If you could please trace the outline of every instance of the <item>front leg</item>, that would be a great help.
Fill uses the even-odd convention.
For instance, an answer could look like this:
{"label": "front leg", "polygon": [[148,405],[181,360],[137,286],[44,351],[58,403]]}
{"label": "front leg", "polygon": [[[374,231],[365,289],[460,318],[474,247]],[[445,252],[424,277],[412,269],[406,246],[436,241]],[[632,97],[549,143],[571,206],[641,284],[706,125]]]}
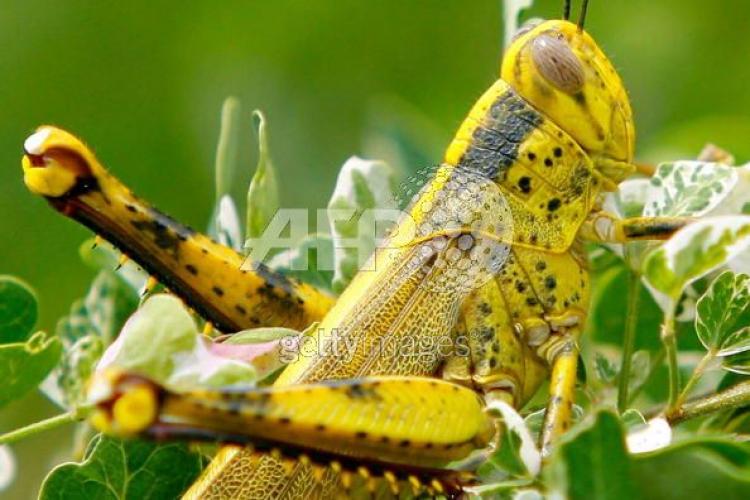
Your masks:
{"label": "front leg", "polygon": [[625,243],[635,241],[664,240],[668,239],[677,231],[696,219],[688,217],[662,216],[651,216],[620,218],[608,212],[594,212],[580,229],[580,235],[586,240],[594,242],[611,243]]}
{"label": "front leg", "polygon": [[579,354],[574,335],[567,333],[560,338],[552,339],[557,345],[548,351],[552,368],[551,373],[549,391],[549,398],[540,440],[543,455],[548,455],[556,440],[570,427],[572,420],[572,409],[575,399],[575,389],[577,377],[577,366]]}

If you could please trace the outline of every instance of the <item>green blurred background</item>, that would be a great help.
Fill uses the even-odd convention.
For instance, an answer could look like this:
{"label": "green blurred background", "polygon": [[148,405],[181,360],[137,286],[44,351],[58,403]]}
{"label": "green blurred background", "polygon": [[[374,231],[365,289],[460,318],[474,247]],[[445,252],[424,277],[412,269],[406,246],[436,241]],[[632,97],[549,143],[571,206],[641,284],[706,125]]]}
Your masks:
{"label": "green blurred background", "polygon": [[[228,95],[237,95],[244,105],[245,138],[237,193],[244,191],[256,158],[249,111],[257,107],[267,112],[272,153],[281,178],[283,206],[324,207],[341,164],[351,154],[362,154],[365,134],[380,117],[379,103],[398,101],[428,118],[431,162],[435,162],[470,106],[497,75],[503,38],[501,0],[376,0],[171,2],[162,0],[96,1],[3,0],[0,10],[0,262],[0,274],[16,274],[37,288],[41,310],[40,328],[51,329],[73,300],[83,294],[93,273],[79,261],[77,247],[90,233],[55,213],[23,187],[19,160],[24,139],[40,123],[54,123],[75,132],[91,144],[108,167],[142,196],[194,227],[204,228],[213,202],[213,162],[221,102]],[[750,159],[750,3],[743,0],[591,0],[587,27],[614,61],[630,91],[637,122],[639,159],[655,161],[693,156],[710,140],[732,151],[741,160]],[[5,495],[15,498],[31,498],[48,467],[64,459],[72,429],[64,429],[15,445],[22,477]],[[39,395],[31,395],[0,413],[0,432],[54,413],[55,409]],[[558,17],[562,0],[540,0],[527,16]]]}

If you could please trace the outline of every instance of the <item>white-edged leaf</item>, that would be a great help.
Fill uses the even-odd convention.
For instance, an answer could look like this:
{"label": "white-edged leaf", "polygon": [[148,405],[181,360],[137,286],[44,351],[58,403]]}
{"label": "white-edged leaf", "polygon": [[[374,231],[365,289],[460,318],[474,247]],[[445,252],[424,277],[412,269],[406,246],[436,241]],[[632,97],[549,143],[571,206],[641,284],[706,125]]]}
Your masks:
{"label": "white-edged leaf", "polygon": [[737,182],[737,174],[734,168],[723,164],[697,161],[679,161],[660,164],[651,179],[643,214],[645,216],[701,216],[714,208],[730,194]]}
{"label": "white-edged leaf", "polygon": [[642,216],[649,192],[652,188],[649,179],[638,178],[626,180],[619,184],[617,191],[606,194],[602,207],[604,211],[612,213],[624,218],[629,217]]}
{"label": "white-edged leaf", "polygon": [[750,350],[750,326],[745,327],[736,331],[727,337],[725,341],[723,342],[720,350],[716,355],[722,357],[735,355]]}
{"label": "white-edged leaf", "polygon": [[[72,408],[84,402],[86,398],[85,389],[86,382],[93,371],[106,346],[113,340],[131,313],[138,307],[138,294],[130,282],[110,270],[102,270],[93,280],[85,297],[72,303],[69,314],[57,321],[56,334],[63,346],[63,354],[58,365],[48,376],[41,388],[46,396],[63,408]],[[109,250],[102,249],[106,254]]]}
{"label": "white-edged leaf", "polygon": [[750,350],[746,350],[734,355],[724,357],[722,360],[722,368],[723,368],[731,372],[746,375],[750,375]]}
{"label": "white-edged leaf", "polygon": [[[711,211],[710,215],[722,215],[737,214],[750,215],[750,162],[742,166],[734,167],[737,173],[738,179],[736,186],[731,192],[715,209]],[[737,273],[743,273],[750,274],[750,253],[746,252],[738,255],[728,263],[728,268]]]}
{"label": "white-edged leaf", "polygon": [[621,416],[622,421],[626,429],[631,430],[644,425],[648,423],[642,413],[638,410],[633,408],[629,408],[622,413]]}
{"label": "white-edged leaf", "polygon": [[[541,455],[524,420],[514,408],[502,401],[498,400],[488,403],[487,410],[497,412],[502,418],[504,426],[503,432],[509,439],[503,439],[499,448],[493,457],[499,460],[498,465],[514,467],[511,463],[517,458],[523,466],[527,475],[537,476],[541,467]],[[516,444],[516,450],[503,450],[503,444]],[[517,469],[511,471],[521,475],[522,471]]]}
{"label": "white-edged leaf", "polygon": [[215,221],[215,227],[213,230],[213,235],[217,240],[221,244],[237,250],[241,249],[243,243],[237,208],[233,200],[230,195],[226,194],[220,198],[217,207]]}
{"label": "white-edged leaf", "polygon": [[505,35],[504,46],[508,47],[519,28],[519,18],[522,11],[531,7],[533,3],[533,0],[503,0],[503,9],[504,31]]}
{"label": "white-edged leaf", "polygon": [[6,445],[0,445],[0,492],[8,488],[12,483],[15,478],[17,469],[16,464],[16,460],[10,447]]}
{"label": "white-edged leaf", "polygon": [[[697,314],[695,324],[697,334],[704,347],[715,352],[727,350],[727,354],[732,354],[733,346],[740,346],[749,341],[750,336],[746,330],[747,320],[750,315],[750,277],[743,274],[735,274],[730,271],[725,271],[716,278],[705,293],[698,301],[696,307]],[[745,330],[745,334],[733,335]]]}
{"label": "white-edged leaf", "polygon": [[643,263],[643,273],[651,286],[668,297],[673,303],[677,301],[686,285],[725,264],[734,257],[750,247],[750,216],[719,216],[701,219],[678,231],[670,240],[647,256]]}
{"label": "white-edged leaf", "polygon": [[[381,161],[365,160],[355,156],[348,159],[341,168],[334,191],[329,201],[327,210],[334,247],[334,262],[333,291],[341,292],[370,256],[388,228],[387,223],[396,221],[398,212],[394,195],[394,173],[391,167]],[[392,211],[392,217],[386,217],[387,213]]]}
{"label": "white-edged leaf", "polygon": [[628,450],[632,453],[642,453],[654,451],[667,446],[671,443],[672,437],[672,430],[666,419],[662,418],[655,418],[650,420],[643,426],[637,428],[628,433],[626,440]]}

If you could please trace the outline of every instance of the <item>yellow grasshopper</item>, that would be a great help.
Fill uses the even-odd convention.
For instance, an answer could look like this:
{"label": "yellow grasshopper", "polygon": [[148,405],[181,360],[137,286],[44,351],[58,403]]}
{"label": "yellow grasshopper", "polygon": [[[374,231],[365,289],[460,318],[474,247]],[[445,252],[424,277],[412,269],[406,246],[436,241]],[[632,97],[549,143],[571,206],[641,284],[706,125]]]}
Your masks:
{"label": "yellow grasshopper", "polygon": [[[299,329],[320,321],[311,340],[324,349],[313,356],[301,356],[286,368],[272,387],[243,392],[203,391],[175,394],[135,374],[110,374],[96,383],[107,387],[93,422],[100,429],[122,435],[222,440],[249,445],[225,445],[186,496],[190,498],[295,498],[345,495],[360,487],[377,496],[458,491],[472,476],[447,466],[491,445],[496,424],[481,410],[487,400],[501,400],[519,408],[549,379],[549,402],[540,439],[545,451],[570,425],[578,359],[577,340],[586,319],[590,286],[583,241],[625,242],[642,239],[665,239],[689,221],[667,217],[620,219],[601,211],[602,194],[638,170],[633,161],[635,132],[626,90],[611,63],[584,29],[585,2],[578,24],[568,22],[568,1],[564,18],[527,26],[518,33],[505,53],[500,78],[477,100],[452,141],[437,172],[417,196],[400,224],[338,299],[258,265],[242,270],[243,257],[155,210],[108,173],[82,141],[58,128],[43,125],[25,141],[24,183],[62,213],[82,223],[113,243],[225,333],[258,326],[284,326]],[[351,350],[345,358],[331,355],[333,344],[344,340]]]}

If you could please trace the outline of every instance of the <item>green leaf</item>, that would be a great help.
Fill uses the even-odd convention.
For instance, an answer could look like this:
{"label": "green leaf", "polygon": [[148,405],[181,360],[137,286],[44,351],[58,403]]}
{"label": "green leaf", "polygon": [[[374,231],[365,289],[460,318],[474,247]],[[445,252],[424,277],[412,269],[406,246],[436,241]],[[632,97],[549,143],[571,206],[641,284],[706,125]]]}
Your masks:
{"label": "green leaf", "polygon": [[647,377],[650,372],[650,354],[646,351],[641,350],[634,353],[631,362],[631,367],[630,378],[628,382],[630,393],[645,383]]}
{"label": "green leaf", "polygon": [[279,209],[279,193],[275,169],[271,158],[266,129],[266,119],[261,111],[255,109],[253,116],[257,126],[259,146],[259,158],[255,173],[252,179],[247,193],[246,238],[257,238],[261,237],[268,224]]}
{"label": "green leaf", "polygon": [[293,248],[288,249],[273,256],[267,263],[270,268],[287,276],[291,276],[316,287],[328,290],[332,290],[333,270],[333,242],[330,236],[316,233],[307,236]]}
{"label": "green leaf", "polygon": [[335,260],[334,267],[333,288],[336,293],[342,291],[374,251],[378,238],[382,238],[386,229],[382,224],[388,220],[386,214],[390,214],[394,223],[398,212],[393,194],[394,172],[388,165],[379,161],[364,160],[353,156],[345,162],[339,173],[335,189],[328,204],[328,215],[333,239]]}
{"label": "green leaf", "polygon": [[149,377],[162,384],[175,390],[186,390],[198,387],[220,387],[234,385],[251,385],[258,379],[255,369],[249,364],[222,357],[211,353],[199,333],[194,321],[180,300],[173,296],[165,294],[157,294],[149,298],[126,323],[116,341],[107,349],[99,364],[100,369],[112,366]]}
{"label": "green leaf", "polygon": [[38,308],[36,296],[30,286],[13,276],[0,275],[0,343],[21,342],[26,340],[30,335],[38,317]]}
{"label": "green leaf", "polygon": [[[595,281],[592,285],[592,296],[590,312],[590,320],[587,324],[587,337],[597,341],[616,346],[622,346],[627,311],[628,277],[629,271],[621,261],[595,277]],[[659,325],[662,319],[662,312],[645,286],[639,285],[639,304],[636,329],[636,337],[635,348],[655,351],[661,347],[659,335]]]}
{"label": "green leaf", "polygon": [[618,373],[618,368],[609,359],[599,352],[594,352],[594,366],[599,380],[604,384],[611,385],[615,383]]}
{"label": "green leaf", "polygon": [[275,341],[291,337],[299,337],[300,331],[282,327],[265,327],[245,330],[231,335],[223,343],[237,345],[254,344]]}
{"label": "green leaf", "polygon": [[84,462],[61,464],[51,471],[43,483],[39,496],[40,500],[74,500],[92,498],[105,500],[128,499],[134,500],[179,498],[198,476],[202,464],[201,455],[189,452],[186,444],[181,443],[159,444],[137,440],[123,441],[103,436],[96,436],[90,444]]}
{"label": "green leaf", "polygon": [[661,500],[695,498],[746,499],[750,493],[750,445],[722,438],[707,437],[691,439],[654,452],[635,456],[631,462],[632,480],[638,492],[637,497],[646,500]]}
{"label": "green leaf", "polygon": [[738,176],[735,168],[723,164],[697,161],[680,161],[660,164],[650,180],[651,188],[648,193],[643,214],[645,216],[700,216],[711,210],[727,197],[736,185]]}
{"label": "green leaf", "polygon": [[727,439],[711,437],[694,438],[647,453],[629,455],[625,446],[623,429],[616,415],[605,410],[596,414],[592,420],[574,429],[564,437],[550,458],[545,471],[546,483],[552,492],[574,500],[591,498],[602,499],[638,498],[653,499],[715,498],[746,498],[750,489],[750,444]]}
{"label": "green leaf", "polygon": [[617,417],[612,413],[604,411],[596,414],[593,420],[575,429],[563,438],[553,452],[545,472],[548,484],[552,490],[566,498],[574,499],[586,499],[595,498],[599,500],[634,498],[635,490],[630,480],[630,462],[625,445],[622,427]]}
{"label": "green leaf", "polygon": [[54,367],[60,358],[62,346],[59,340],[55,337],[51,337],[43,332],[36,332],[26,343],[13,343],[0,345],[0,380],[2,380],[2,389],[0,393],[0,408],[11,401],[21,397],[38,385]]}
{"label": "green leaf", "polygon": [[750,247],[750,216],[720,216],[701,219],[678,231],[670,240],[647,256],[643,263],[643,273],[653,288],[666,295],[672,303],[676,303],[686,285],[726,263],[732,258]]}

